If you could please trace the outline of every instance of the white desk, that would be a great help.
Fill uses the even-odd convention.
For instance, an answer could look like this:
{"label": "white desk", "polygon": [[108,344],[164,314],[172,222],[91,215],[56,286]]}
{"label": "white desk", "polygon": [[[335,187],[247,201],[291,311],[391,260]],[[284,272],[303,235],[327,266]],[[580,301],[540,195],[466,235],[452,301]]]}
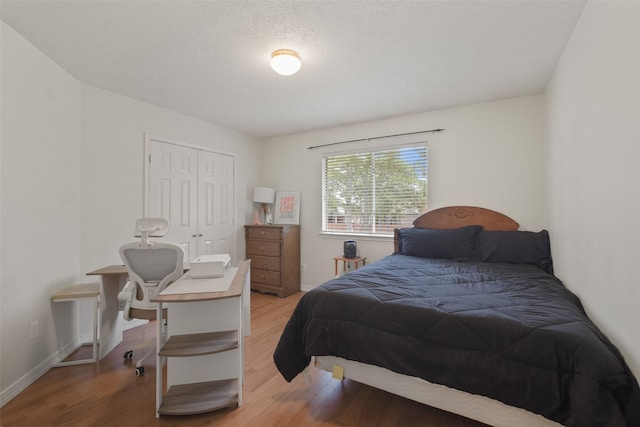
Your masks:
{"label": "white desk", "polygon": [[[243,337],[250,334],[250,261],[242,261],[237,268],[227,271],[229,288],[222,291],[209,291],[218,287],[224,278],[191,279],[187,274],[166,288],[151,300],[158,303],[157,312],[159,317],[166,306],[168,322],[167,339],[163,339],[161,322],[157,322],[156,399],[156,415],[182,415],[200,413],[242,404],[242,393],[244,362]],[[171,293],[171,287],[184,288],[183,284],[190,289],[198,289],[193,293]],[[167,365],[167,393],[163,391],[163,362],[166,358]]]}
{"label": "white desk", "polygon": [[118,294],[125,284],[129,275],[124,265],[110,265],[94,271],[87,273],[87,275],[97,275],[101,276],[100,298],[100,320],[101,318],[99,333],[100,340],[99,349],[99,359],[101,359],[114,349],[123,339],[123,319],[119,312]]}

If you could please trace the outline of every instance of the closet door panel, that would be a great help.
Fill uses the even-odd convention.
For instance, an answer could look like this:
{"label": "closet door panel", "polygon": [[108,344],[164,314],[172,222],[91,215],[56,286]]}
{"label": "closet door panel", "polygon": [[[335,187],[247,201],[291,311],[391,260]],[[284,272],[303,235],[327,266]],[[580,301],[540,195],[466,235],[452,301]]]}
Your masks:
{"label": "closet door panel", "polygon": [[185,252],[185,261],[187,262],[197,256],[197,236],[198,232],[197,215],[197,187],[198,183],[197,166],[197,154],[195,150],[177,145],[151,140],[149,146],[148,159],[148,204],[147,215],[153,217],[162,217],[170,220],[170,230],[163,240],[181,245]]}
{"label": "closet door panel", "polygon": [[198,150],[198,195],[199,205],[198,210],[199,240],[199,254],[225,253],[233,254],[234,250],[232,237],[233,233],[234,157],[227,155]]}

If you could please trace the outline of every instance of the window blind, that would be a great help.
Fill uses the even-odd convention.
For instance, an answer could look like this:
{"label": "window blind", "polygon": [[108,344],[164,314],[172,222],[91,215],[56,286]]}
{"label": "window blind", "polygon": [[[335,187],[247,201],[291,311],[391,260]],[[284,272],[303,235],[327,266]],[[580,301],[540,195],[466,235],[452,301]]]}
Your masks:
{"label": "window blind", "polygon": [[394,228],[410,226],[417,215],[426,211],[428,196],[428,166],[427,149],[426,145],[368,151],[352,154],[327,155],[323,157],[323,232],[342,232],[358,234],[392,235]]}

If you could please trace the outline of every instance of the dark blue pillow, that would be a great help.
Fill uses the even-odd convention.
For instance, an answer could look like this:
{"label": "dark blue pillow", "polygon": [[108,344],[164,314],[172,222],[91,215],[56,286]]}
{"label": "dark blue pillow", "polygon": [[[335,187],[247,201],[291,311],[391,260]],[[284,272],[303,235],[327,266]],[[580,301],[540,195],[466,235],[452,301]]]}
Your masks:
{"label": "dark blue pillow", "polygon": [[474,225],[453,229],[442,230],[438,229],[410,228],[398,229],[398,235],[399,253],[416,257],[450,259],[460,261],[466,261],[472,258],[475,250],[477,234],[482,230],[481,226]]}
{"label": "dark blue pillow", "polygon": [[485,262],[524,264],[530,264],[537,265],[549,274],[553,274],[553,266],[550,247],[550,241],[547,229],[539,232],[519,231],[483,231],[478,234],[478,240],[477,251],[480,261]]}

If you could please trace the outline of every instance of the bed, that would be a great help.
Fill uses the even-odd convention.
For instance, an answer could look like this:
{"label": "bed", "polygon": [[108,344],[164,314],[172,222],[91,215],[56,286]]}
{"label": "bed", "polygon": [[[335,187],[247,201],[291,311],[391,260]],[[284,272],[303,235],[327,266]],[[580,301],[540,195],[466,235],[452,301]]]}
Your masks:
{"label": "bed", "polygon": [[296,307],[282,334],[274,354],[274,362],[285,379],[290,381],[308,366],[313,357],[317,368],[332,371],[338,366],[346,377],[442,409],[495,426],[640,426],[640,393],[637,382],[617,349],[586,315],[578,298],[554,276],[548,232],[518,231],[517,221],[495,211],[471,206],[455,206],[428,211],[414,221],[414,227],[395,230],[394,253],[376,262],[329,281],[305,294]]}

